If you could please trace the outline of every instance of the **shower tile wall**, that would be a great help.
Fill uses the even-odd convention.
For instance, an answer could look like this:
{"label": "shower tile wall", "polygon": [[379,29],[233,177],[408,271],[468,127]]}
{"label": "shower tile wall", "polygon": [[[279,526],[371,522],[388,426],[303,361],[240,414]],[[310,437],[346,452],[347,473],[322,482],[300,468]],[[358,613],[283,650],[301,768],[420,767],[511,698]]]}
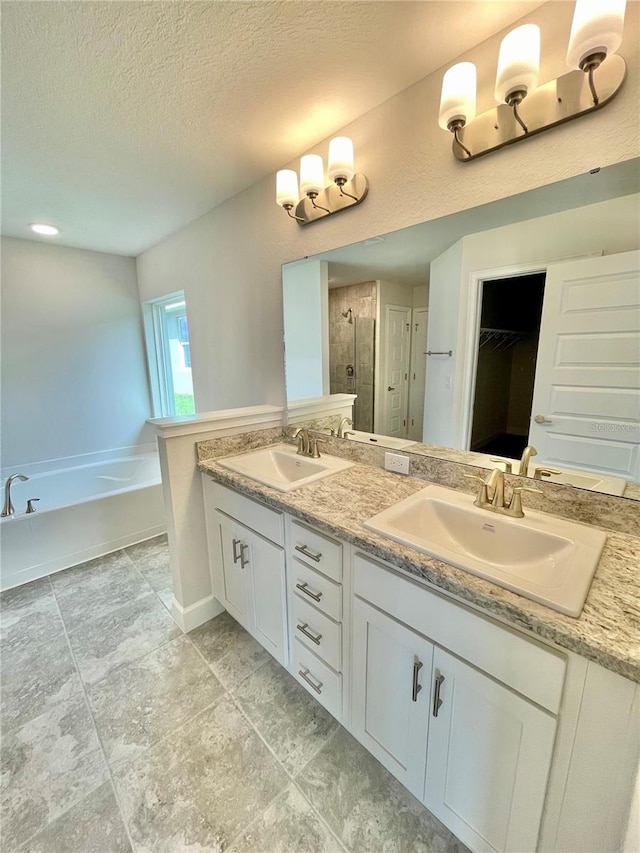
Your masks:
{"label": "shower tile wall", "polygon": [[[357,393],[354,415],[354,426],[360,430],[373,431],[374,371],[374,346],[375,322],[377,307],[376,283],[373,281],[329,289],[330,393]],[[355,390],[347,381],[347,365],[353,365],[355,374]],[[352,323],[342,315],[352,309]]]}

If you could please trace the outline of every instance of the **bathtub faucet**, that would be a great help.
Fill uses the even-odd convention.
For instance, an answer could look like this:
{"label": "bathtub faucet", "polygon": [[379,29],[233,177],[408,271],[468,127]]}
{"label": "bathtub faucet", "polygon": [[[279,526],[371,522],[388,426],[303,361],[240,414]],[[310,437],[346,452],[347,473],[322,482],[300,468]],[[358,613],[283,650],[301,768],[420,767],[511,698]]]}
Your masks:
{"label": "bathtub faucet", "polygon": [[5,496],[4,505],[0,517],[7,517],[13,515],[15,511],[11,499],[11,486],[14,480],[27,481],[29,478],[19,473],[15,473],[8,477],[5,484]]}

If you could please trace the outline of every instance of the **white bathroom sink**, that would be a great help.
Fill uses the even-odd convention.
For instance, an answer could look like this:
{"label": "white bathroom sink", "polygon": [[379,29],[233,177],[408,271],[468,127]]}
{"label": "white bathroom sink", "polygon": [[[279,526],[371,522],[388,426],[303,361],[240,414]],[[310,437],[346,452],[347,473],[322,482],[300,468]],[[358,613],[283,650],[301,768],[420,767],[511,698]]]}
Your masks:
{"label": "white bathroom sink", "polygon": [[[555,472],[548,477],[544,477],[542,481],[581,488],[604,493],[615,496],[623,496],[628,481],[622,478],[590,471],[581,471],[565,468],[552,463],[547,463],[536,461],[530,463],[527,476],[533,478],[536,468],[547,468]],[[499,468],[503,470],[502,466],[493,461],[486,454],[479,454],[474,463],[488,469]],[[503,457],[492,457],[512,464],[513,473],[517,473],[519,466],[520,460]]]}
{"label": "white bathroom sink", "polygon": [[366,521],[364,527],[469,572],[480,576],[567,615],[579,617],[606,541],[606,533],[543,513],[525,509],[525,517],[520,520],[473,506],[473,496],[435,485],[431,485]]}
{"label": "white bathroom sink", "polygon": [[355,463],[336,457],[323,455],[317,459],[298,455],[295,447],[287,444],[280,444],[216,460],[219,465],[283,492],[292,491],[310,483],[351,467]]}

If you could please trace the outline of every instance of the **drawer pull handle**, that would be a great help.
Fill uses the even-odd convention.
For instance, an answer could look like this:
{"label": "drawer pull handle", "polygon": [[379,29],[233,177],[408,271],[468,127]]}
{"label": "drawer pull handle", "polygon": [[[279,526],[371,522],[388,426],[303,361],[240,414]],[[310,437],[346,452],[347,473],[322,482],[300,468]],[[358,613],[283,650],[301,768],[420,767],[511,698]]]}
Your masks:
{"label": "drawer pull handle", "polygon": [[240,552],[241,568],[244,569],[249,563],[249,558],[245,556],[245,552],[248,551],[249,546],[243,543],[240,548]]}
{"label": "drawer pull handle", "polygon": [[316,562],[321,562],[322,553],[314,553],[308,550],[307,545],[296,545],[295,550],[301,553]]}
{"label": "drawer pull handle", "polygon": [[310,590],[306,582],[302,583],[303,584],[297,583],[295,587],[317,602],[320,602],[323,594],[322,592],[315,593]]}
{"label": "drawer pull handle", "polygon": [[412,692],[412,701],[417,702],[418,693],[422,690],[422,686],[418,683],[419,673],[423,666],[423,664],[416,656],[414,659],[413,669]]}
{"label": "drawer pull handle", "polygon": [[307,669],[305,670],[299,670],[299,674],[302,678],[313,690],[319,694],[321,694],[323,685],[322,681],[315,685],[313,680],[309,677],[309,670]]}
{"label": "drawer pull handle", "polygon": [[297,630],[301,632],[305,636],[317,645],[320,646],[322,637],[322,634],[315,635],[308,630],[308,623],[297,624]]}
{"label": "drawer pull handle", "polygon": [[438,712],[443,703],[440,697],[440,692],[441,686],[445,679],[444,675],[438,674],[435,679],[434,697],[433,706],[433,716],[436,717],[438,716]]}
{"label": "drawer pull handle", "polygon": [[233,550],[233,561],[235,565],[239,559],[241,555],[237,553],[237,546],[241,544],[241,540],[233,538],[232,542]]}

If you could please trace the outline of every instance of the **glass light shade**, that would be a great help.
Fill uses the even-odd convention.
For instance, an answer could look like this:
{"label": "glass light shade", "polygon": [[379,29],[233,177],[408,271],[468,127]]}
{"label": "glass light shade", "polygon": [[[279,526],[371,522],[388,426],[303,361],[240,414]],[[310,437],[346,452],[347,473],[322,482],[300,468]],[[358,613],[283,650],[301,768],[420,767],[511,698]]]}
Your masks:
{"label": "glass light shade", "polygon": [[580,61],[594,52],[603,52],[609,55],[616,52],[622,40],[626,4],[626,0],[577,0],[569,40],[567,55],[567,65],[574,69],[580,68]]}
{"label": "glass light shade", "polygon": [[310,193],[314,193],[318,194],[324,190],[324,174],[323,161],[321,155],[312,154],[302,156],[300,163],[300,187],[302,195],[307,195]]}
{"label": "glass light shade", "polygon": [[447,130],[450,121],[457,118],[462,118],[466,124],[475,118],[476,110],[476,68],[474,64],[469,62],[461,62],[449,68],[443,77],[438,124],[442,129]]}
{"label": "glass light shade", "polygon": [[494,97],[498,103],[504,103],[509,95],[515,91],[523,91],[529,93],[535,89],[538,83],[540,58],[540,28],[534,24],[526,24],[515,29],[505,36],[500,47]]}
{"label": "glass light shade", "polygon": [[331,182],[340,179],[350,181],[355,172],[354,161],[354,149],[352,140],[346,137],[336,137],[330,141],[329,146],[328,169],[328,176]]}
{"label": "glass light shade", "polygon": [[290,205],[294,207],[298,204],[299,198],[297,173],[293,170],[285,169],[277,172],[276,179],[276,190],[277,204],[281,206]]}

